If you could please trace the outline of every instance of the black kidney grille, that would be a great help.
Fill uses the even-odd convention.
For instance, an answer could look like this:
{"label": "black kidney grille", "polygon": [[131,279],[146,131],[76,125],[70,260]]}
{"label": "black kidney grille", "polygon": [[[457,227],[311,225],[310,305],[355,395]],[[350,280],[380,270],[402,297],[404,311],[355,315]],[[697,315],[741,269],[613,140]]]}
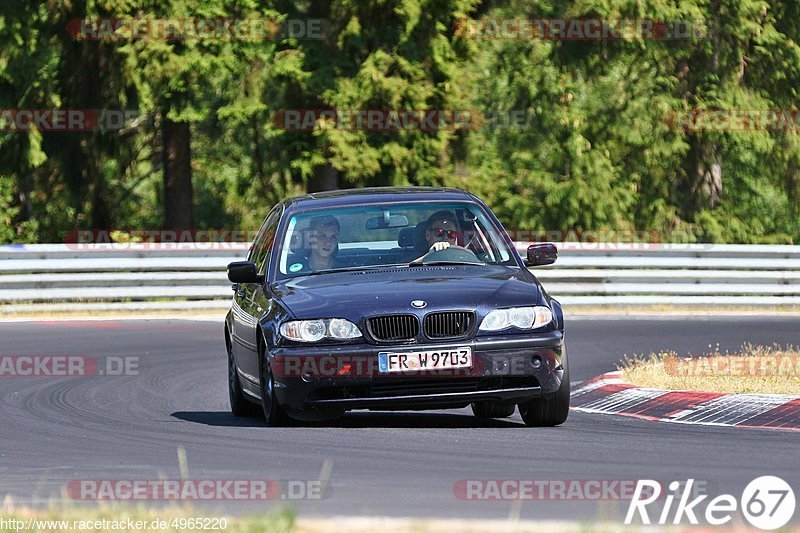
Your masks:
{"label": "black kidney grille", "polygon": [[369,333],[375,340],[382,341],[404,341],[413,340],[419,335],[419,323],[417,317],[413,315],[388,315],[386,316],[372,317],[367,320],[367,325]]}
{"label": "black kidney grille", "polygon": [[455,312],[440,312],[427,314],[424,319],[424,327],[425,335],[431,339],[437,339],[461,337],[467,334],[472,327],[474,319],[474,313],[466,311],[459,311]]}

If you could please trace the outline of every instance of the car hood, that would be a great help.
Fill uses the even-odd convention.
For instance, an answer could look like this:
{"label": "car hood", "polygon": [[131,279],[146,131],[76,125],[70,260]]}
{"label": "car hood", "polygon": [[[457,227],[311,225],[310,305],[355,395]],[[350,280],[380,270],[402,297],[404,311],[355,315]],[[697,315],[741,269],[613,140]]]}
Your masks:
{"label": "car hood", "polygon": [[[476,310],[480,317],[491,309],[502,307],[541,305],[544,301],[542,291],[534,277],[528,271],[502,266],[446,266],[374,269],[300,277],[273,284],[272,291],[296,318],[345,318],[355,322],[366,316],[401,313],[426,313],[433,310],[452,309]],[[426,301],[425,309],[416,309],[410,304],[414,300]]]}

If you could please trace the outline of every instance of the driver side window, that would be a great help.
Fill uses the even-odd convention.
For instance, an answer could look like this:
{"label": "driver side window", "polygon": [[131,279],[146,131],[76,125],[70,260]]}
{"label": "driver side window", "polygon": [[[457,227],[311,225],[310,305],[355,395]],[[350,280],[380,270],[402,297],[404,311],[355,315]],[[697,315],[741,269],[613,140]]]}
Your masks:
{"label": "driver side window", "polygon": [[251,250],[248,260],[256,263],[257,270],[259,274],[265,274],[271,250],[275,239],[275,235],[282,213],[282,205],[276,205],[267,217],[258,234]]}

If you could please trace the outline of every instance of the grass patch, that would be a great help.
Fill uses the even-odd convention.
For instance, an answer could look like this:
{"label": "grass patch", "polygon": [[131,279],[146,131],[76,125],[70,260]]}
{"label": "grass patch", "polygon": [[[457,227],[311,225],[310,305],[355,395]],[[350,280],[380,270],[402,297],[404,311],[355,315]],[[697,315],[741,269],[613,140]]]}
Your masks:
{"label": "grass patch", "polygon": [[[226,529],[175,528],[169,525],[163,528],[147,527],[143,529],[128,528],[124,524],[128,519],[145,521],[177,519],[210,518],[208,514],[186,508],[165,510],[140,508],[136,510],[115,506],[107,509],[85,508],[73,508],[69,509],[0,511],[0,533],[78,533],[114,531],[133,533],[152,533],[202,531],[224,533],[367,533],[484,533],[488,531],[495,533],[615,533],[620,531],[621,518],[617,521],[604,520],[592,523],[572,521],[546,521],[482,520],[423,518],[354,517],[346,516],[319,518],[295,519],[294,513],[287,509],[256,517],[227,518]],[[93,522],[84,528],[66,527],[48,526],[47,521],[74,521]],[[658,530],[670,533],[684,533],[686,529],[680,526],[666,526]],[[651,531],[647,526],[625,526],[632,533]],[[19,525],[11,520],[22,520]],[[115,528],[113,521],[122,526]]]}
{"label": "grass patch", "polygon": [[[55,504],[43,509],[17,507],[6,502],[0,509],[0,533],[77,533],[113,531],[123,532],[152,533],[200,531],[228,533],[373,533],[377,531],[385,533],[483,533],[489,531],[496,533],[615,533],[620,531],[622,519],[599,516],[594,521],[506,520],[415,518],[394,518],[375,516],[349,516],[297,518],[293,509],[281,507],[266,515],[235,517],[195,509],[190,506],[150,507],[115,504],[80,506],[72,504]],[[223,520],[219,528],[191,526],[190,520]],[[668,525],[657,529],[668,533],[685,533],[686,527]],[[624,526],[630,533],[651,532],[652,526]],[[133,522],[140,521],[145,527],[127,526],[129,520]],[[800,533],[798,527],[788,527],[782,531]]]}
{"label": "grass patch", "polygon": [[726,393],[755,393],[800,395],[800,350],[791,345],[784,347],[777,344],[769,347],[746,344],[736,353],[720,353],[718,346],[713,352],[699,355],[681,356],[674,352],[664,352],[626,357],[618,367],[622,372],[625,380],[638,386],[669,390],[683,390]]}

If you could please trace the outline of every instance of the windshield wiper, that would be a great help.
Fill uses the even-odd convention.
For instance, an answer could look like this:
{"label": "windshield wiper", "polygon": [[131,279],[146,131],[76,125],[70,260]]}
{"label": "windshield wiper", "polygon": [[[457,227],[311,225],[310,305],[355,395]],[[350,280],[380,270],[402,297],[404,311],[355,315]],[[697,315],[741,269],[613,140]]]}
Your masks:
{"label": "windshield wiper", "polygon": [[328,269],[316,271],[312,271],[304,273],[304,275],[309,276],[324,274],[330,273],[345,272],[353,270],[357,270],[357,268],[350,267],[346,268],[340,268]]}
{"label": "windshield wiper", "polygon": [[356,267],[349,267],[329,269],[308,272],[303,274],[309,276],[331,273],[335,273],[352,271],[356,271],[385,268],[400,267],[408,266],[404,263],[402,264],[376,265]]}

